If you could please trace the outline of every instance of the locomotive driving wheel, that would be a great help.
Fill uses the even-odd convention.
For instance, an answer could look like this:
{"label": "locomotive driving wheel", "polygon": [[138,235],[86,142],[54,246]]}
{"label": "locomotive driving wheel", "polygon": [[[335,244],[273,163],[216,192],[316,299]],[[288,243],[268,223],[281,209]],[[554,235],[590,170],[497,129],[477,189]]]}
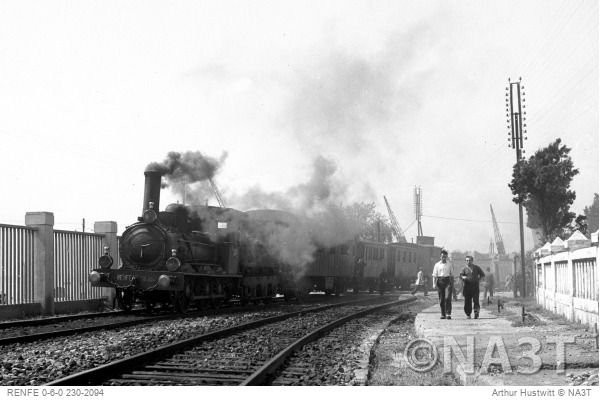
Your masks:
{"label": "locomotive driving wheel", "polygon": [[150,299],[145,299],[143,303],[147,310],[151,311],[156,307],[156,303],[154,300]]}
{"label": "locomotive driving wheel", "polygon": [[132,290],[124,289],[116,289],[116,297],[120,308],[127,312],[131,311],[133,307],[134,303],[134,294]]}
{"label": "locomotive driving wheel", "polygon": [[211,298],[211,304],[212,308],[217,309],[221,308],[222,302],[222,301],[221,297],[215,297],[219,295],[220,289],[219,291],[219,286],[216,282],[212,282],[210,285],[210,293],[212,297]]}
{"label": "locomotive driving wheel", "polygon": [[190,285],[186,284],[183,291],[175,291],[171,292],[171,299],[175,310],[179,313],[186,313],[189,309],[193,298],[193,294]]}

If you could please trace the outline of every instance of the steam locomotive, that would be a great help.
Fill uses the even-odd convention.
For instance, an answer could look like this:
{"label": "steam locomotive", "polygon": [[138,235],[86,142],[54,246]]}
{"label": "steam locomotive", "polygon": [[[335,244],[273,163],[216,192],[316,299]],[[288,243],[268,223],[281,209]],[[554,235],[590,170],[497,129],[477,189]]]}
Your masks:
{"label": "steam locomotive", "polygon": [[406,289],[414,279],[419,267],[424,267],[424,271],[431,271],[441,249],[437,246],[405,243],[386,244],[361,241],[346,234],[333,233],[323,223],[287,212],[275,210],[255,210],[244,212],[228,208],[171,204],[159,213],[161,181],[161,173],[150,168],[145,171],[144,200],[142,214],[138,221],[125,229],[119,241],[119,253],[122,263],[121,268],[111,268],[114,263],[107,247],[99,260],[99,267],[88,275],[92,286],[114,288],[116,299],[122,309],[130,310],[138,303],[150,309],[158,305],[171,306],[181,314],[194,305],[201,309],[209,307],[217,308],[235,298],[244,304],[251,302],[268,302],[279,295],[287,299],[296,298],[313,291],[321,291],[329,294],[363,290],[373,291],[385,276],[386,285]]}

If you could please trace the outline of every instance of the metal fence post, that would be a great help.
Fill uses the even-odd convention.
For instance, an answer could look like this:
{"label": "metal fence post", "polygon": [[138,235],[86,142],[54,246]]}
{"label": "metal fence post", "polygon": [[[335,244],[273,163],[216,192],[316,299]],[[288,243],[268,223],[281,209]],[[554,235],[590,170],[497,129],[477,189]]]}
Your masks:
{"label": "metal fence post", "polygon": [[49,212],[27,212],[25,218],[25,225],[29,227],[33,227],[37,228],[34,237],[34,301],[40,303],[42,315],[47,316],[54,315],[54,220],[53,213]]}

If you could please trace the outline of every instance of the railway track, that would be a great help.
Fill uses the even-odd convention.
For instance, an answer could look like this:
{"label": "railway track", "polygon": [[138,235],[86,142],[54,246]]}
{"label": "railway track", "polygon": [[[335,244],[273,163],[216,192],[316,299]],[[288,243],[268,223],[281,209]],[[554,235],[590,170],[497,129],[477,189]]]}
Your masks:
{"label": "railway track", "polygon": [[[16,343],[30,343],[35,341],[102,330],[122,328],[157,321],[185,318],[190,318],[220,314],[233,313],[246,310],[266,309],[296,305],[292,303],[273,302],[271,303],[257,306],[251,305],[236,307],[221,308],[213,310],[205,310],[180,314],[175,314],[171,312],[159,312],[158,316],[155,309],[152,314],[147,310],[132,310],[128,312],[118,311],[91,313],[36,319],[22,320],[0,323],[0,346]],[[323,299],[315,298],[305,300],[305,306]],[[329,298],[330,302],[340,301],[340,298]],[[108,319],[107,323],[97,322],[103,319]]]}
{"label": "railway track", "polygon": [[42,326],[74,321],[85,319],[90,319],[107,317],[125,315],[125,311],[109,311],[93,313],[86,313],[71,315],[48,317],[33,319],[14,320],[10,321],[0,322],[0,331],[13,328]]}
{"label": "railway track", "polygon": [[269,375],[275,372],[295,350],[320,337],[325,333],[355,318],[374,312],[379,309],[413,301],[414,299],[390,301],[390,297],[385,296],[312,308],[253,321],[232,327],[214,331],[126,358],[47,383],[50,386],[103,385],[259,385],[264,383]]}

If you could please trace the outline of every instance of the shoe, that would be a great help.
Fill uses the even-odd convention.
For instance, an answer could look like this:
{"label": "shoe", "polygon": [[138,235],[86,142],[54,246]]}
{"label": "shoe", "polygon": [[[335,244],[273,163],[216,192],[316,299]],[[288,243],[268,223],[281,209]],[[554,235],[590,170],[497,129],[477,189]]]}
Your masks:
{"label": "shoe", "polygon": [[480,318],[479,317],[479,315],[477,312],[474,317],[476,319]]}
{"label": "shoe", "polygon": [[445,318],[447,319],[451,319],[451,316],[449,315]]}
{"label": "shoe", "polygon": [[440,319],[446,319],[446,316],[441,316]]}
{"label": "shoe", "polygon": [[469,315],[467,315],[467,319],[471,319],[471,316]]}

